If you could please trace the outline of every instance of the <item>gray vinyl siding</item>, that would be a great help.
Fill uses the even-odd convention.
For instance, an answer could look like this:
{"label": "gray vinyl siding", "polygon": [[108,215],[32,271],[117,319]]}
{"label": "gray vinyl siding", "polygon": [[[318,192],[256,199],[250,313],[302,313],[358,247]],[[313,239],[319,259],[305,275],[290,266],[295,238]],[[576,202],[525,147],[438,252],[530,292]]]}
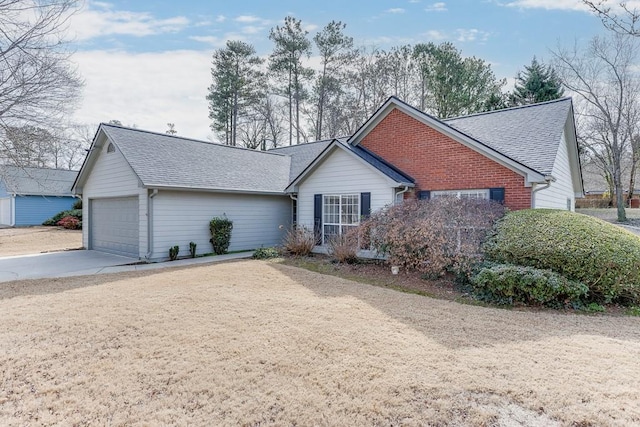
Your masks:
{"label": "gray vinyl siding", "polygon": [[553,168],[552,176],[557,180],[551,183],[550,187],[535,193],[535,208],[567,209],[567,200],[570,199],[571,210],[575,210],[575,196],[569,160],[567,141],[563,132],[561,144],[560,142]]}
{"label": "gray vinyl siding", "polygon": [[189,252],[189,243],[193,240],[197,245],[197,254],[212,253],[212,247],[210,242],[209,221],[215,216],[225,216],[234,222],[229,250],[234,251],[279,245],[286,231],[290,225],[292,205],[289,196],[273,196],[242,194],[232,194],[160,190],[152,200],[153,224],[153,252],[150,258],[155,261],[168,259],[169,247],[178,245],[180,249],[179,256],[187,256]]}
{"label": "gray vinyl siding", "polygon": [[139,180],[120,152],[118,151],[106,153],[110,141],[106,141],[83,187],[83,244],[84,248],[89,248],[89,233],[91,229],[89,209],[91,199],[130,197],[139,197],[139,244],[140,258],[145,256],[147,249],[147,211],[147,190],[141,187]]}
{"label": "gray vinyl siding", "polygon": [[343,194],[358,194],[365,192],[371,192],[371,213],[393,203],[395,190],[385,178],[370,167],[362,163],[359,159],[340,149],[337,149],[325,159],[323,163],[299,185],[298,198],[298,224],[313,229],[314,213],[314,194],[334,195]]}

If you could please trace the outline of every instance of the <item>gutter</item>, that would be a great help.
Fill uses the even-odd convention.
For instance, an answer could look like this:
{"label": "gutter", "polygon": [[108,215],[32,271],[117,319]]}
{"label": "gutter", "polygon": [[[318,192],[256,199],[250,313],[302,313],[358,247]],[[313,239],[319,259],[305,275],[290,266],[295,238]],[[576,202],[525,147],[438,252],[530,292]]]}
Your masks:
{"label": "gutter", "polygon": [[544,190],[550,187],[551,183],[556,181],[556,180],[553,176],[549,175],[545,175],[544,177],[545,181],[544,185],[540,187],[538,187],[539,183],[534,183],[536,187],[532,190],[531,195],[531,208],[535,210],[535,204],[536,206],[535,199],[536,193],[539,191]]}
{"label": "gutter", "polygon": [[144,258],[149,261],[152,254],[153,246],[153,198],[158,194],[159,190],[154,188],[151,193],[148,197],[147,213],[147,217],[148,249],[147,253]]}

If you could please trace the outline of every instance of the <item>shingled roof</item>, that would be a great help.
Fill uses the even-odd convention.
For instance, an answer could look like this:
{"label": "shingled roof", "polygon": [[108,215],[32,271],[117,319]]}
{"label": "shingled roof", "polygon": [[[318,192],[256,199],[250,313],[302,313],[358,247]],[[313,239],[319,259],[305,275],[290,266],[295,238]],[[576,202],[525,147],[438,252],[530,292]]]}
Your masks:
{"label": "shingled roof", "polygon": [[121,152],[144,186],[151,187],[185,188],[210,190],[255,192],[260,193],[281,193],[288,183],[291,159],[285,155],[227,146],[169,135],[111,125],[102,124],[101,128]]}
{"label": "shingled roof", "polygon": [[319,141],[270,149],[269,152],[281,154],[289,156],[291,159],[291,163],[289,181],[293,180],[325,150],[329,146],[332,141],[331,139]]}
{"label": "shingled roof", "polygon": [[78,173],[76,170],[67,170],[27,167],[5,166],[0,167],[0,178],[7,193],[22,195],[53,196],[72,196],[71,187]]}
{"label": "shingled roof", "polygon": [[506,109],[443,120],[446,124],[479,141],[493,149],[545,175],[551,175],[562,135],[571,105],[571,97],[548,102]]}

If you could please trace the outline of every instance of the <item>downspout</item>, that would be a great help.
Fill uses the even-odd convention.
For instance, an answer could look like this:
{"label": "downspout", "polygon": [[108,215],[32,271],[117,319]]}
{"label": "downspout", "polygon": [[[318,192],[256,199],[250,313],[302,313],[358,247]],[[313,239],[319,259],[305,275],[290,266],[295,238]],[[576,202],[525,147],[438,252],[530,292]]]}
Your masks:
{"label": "downspout", "polygon": [[411,188],[407,185],[405,185],[403,190],[400,191],[395,193],[393,204],[395,205],[397,200],[397,197],[402,194],[403,194],[410,190],[408,189]]}
{"label": "downspout", "polygon": [[10,225],[15,228],[15,209],[16,199],[16,195],[17,194],[13,193],[10,198]]}
{"label": "downspout", "polygon": [[537,192],[548,188],[550,187],[551,183],[556,181],[557,180],[550,175],[549,175],[544,176],[545,182],[544,186],[538,187],[538,183],[534,183],[535,187],[532,191],[531,198],[531,209],[535,209],[536,205],[535,201],[535,197]]}
{"label": "downspout", "polygon": [[148,262],[152,254],[153,244],[153,229],[152,225],[153,221],[153,199],[158,193],[159,189],[154,189],[151,193],[148,198],[147,215],[148,251],[145,258]]}

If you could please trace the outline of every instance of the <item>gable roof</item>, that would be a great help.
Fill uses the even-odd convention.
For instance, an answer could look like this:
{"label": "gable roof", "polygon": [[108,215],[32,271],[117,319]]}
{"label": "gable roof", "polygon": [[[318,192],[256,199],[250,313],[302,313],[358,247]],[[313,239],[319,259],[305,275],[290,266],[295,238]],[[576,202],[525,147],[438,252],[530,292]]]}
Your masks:
{"label": "gable roof", "polygon": [[71,170],[67,170],[29,167],[19,167],[6,165],[0,167],[0,177],[7,193],[22,195],[55,196],[57,197],[66,196],[72,196],[71,187],[79,171]]}
{"label": "gable roof", "polygon": [[545,175],[551,175],[564,128],[572,105],[571,98],[563,98],[557,100],[476,114],[443,120],[446,124],[483,143],[495,150]]}
{"label": "gable roof", "polygon": [[347,138],[333,139],[330,144],[326,145],[324,150],[297,175],[286,188],[284,192],[292,192],[299,183],[303,180],[319,166],[335,149],[341,149],[352,155],[383,176],[392,184],[398,186],[405,186],[414,187],[414,179],[373,153],[363,147],[355,146],[347,143]]}
{"label": "gable roof", "polygon": [[[107,140],[113,143],[122,154],[144,187],[153,188],[168,188],[260,193],[281,193],[289,182],[290,158],[284,155],[228,146],[170,135],[106,124],[101,124],[95,138],[90,155],[98,156],[96,148],[102,147]],[[73,188],[82,187],[85,176],[85,164]]]}
{"label": "gable roof", "polygon": [[[438,119],[413,107],[397,98],[392,96],[349,138],[348,142],[353,145],[358,145],[370,131],[376,127],[393,109],[397,109],[410,116],[474,150],[511,169],[525,176],[527,183],[538,182],[545,182],[548,175],[545,171],[536,169],[536,164],[528,162],[521,158],[515,158],[493,147],[488,141],[493,135],[502,132],[498,129],[493,127],[493,134],[486,132],[478,137],[469,134],[447,122]],[[499,114],[513,109],[494,111],[485,115]],[[560,129],[563,129],[568,116],[564,115]],[[555,145],[560,143],[561,130]],[[517,124],[525,127],[529,124],[525,122]],[[557,146],[554,155],[557,150]]]}

